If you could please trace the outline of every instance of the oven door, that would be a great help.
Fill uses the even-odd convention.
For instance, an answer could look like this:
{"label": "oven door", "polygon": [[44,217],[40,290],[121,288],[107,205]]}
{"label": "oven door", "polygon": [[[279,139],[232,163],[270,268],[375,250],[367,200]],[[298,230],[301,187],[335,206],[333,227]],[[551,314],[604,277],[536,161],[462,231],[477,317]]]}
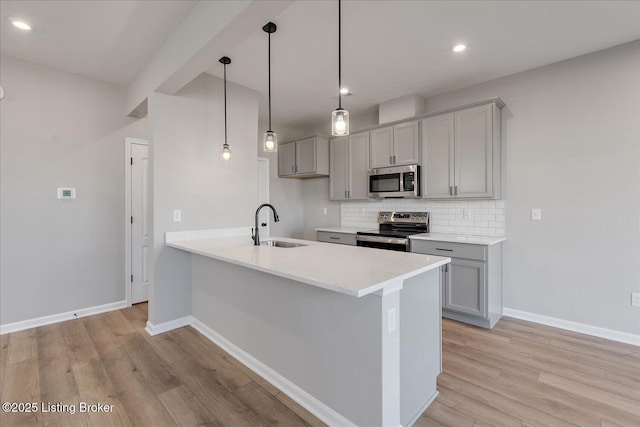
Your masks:
{"label": "oven door", "polygon": [[360,235],[356,235],[357,246],[374,248],[408,252],[408,244],[409,240],[405,238],[401,238],[378,236]]}

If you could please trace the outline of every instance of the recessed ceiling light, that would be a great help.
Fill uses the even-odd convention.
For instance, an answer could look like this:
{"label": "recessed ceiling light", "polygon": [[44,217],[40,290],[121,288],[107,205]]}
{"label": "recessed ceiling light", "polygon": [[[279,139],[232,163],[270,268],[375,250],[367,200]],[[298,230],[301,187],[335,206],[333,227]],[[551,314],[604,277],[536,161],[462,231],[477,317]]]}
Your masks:
{"label": "recessed ceiling light", "polygon": [[459,43],[453,46],[452,50],[457,53],[462,52],[467,48],[466,44],[460,43]]}
{"label": "recessed ceiling light", "polygon": [[29,24],[22,20],[18,18],[12,17],[8,17],[10,18],[7,18],[12,24],[13,25],[18,28],[25,31],[29,31],[31,30],[31,26]]}
{"label": "recessed ceiling light", "polygon": [[349,89],[344,87],[340,89],[340,93],[343,95],[345,95],[349,94]]}

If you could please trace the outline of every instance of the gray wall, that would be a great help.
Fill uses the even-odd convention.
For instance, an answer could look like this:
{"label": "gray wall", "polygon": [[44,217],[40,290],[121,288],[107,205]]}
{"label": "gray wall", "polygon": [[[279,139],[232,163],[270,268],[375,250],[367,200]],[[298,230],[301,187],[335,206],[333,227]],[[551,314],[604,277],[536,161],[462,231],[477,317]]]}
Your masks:
{"label": "gray wall", "polygon": [[[233,155],[231,163],[220,161],[219,156],[224,137],[223,80],[202,73],[174,97],[153,92],[149,99],[149,113],[151,148],[153,193],[154,263],[152,278],[149,319],[154,325],[185,316],[191,313],[190,262],[188,253],[164,246],[164,232],[245,226],[253,224],[253,215],[257,206],[257,156],[255,146],[258,118],[258,92],[228,82],[228,139]],[[173,209],[182,209],[182,222],[173,222]]]}
{"label": "gray wall", "polygon": [[[304,206],[302,202],[303,192],[303,180],[282,178],[278,177],[278,154],[264,152],[262,147],[263,133],[268,127],[267,122],[260,122],[258,126],[257,143],[257,156],[269,158],[270,170],[269,190],[270,194],[270,203],[276,207],[280,217],[280,222],[270,222],[270,232],[272,236],[283,236],[297,238],[303,238],[303,228]],[[280,143],[311,135],[307,130],[280,126],[273,123],[273,128],[277,134]]]}
{"label": "gray wall", "polygon": [[[340,224],[341,211],[340,202],[328,200],[329,188],[329,178],[304,179],[303,188],[304,226],[303,239],[316,240],[316,232],[314,228],[324,226],[335,226]],[[325,207],[327,210],[327,214],[322,213]]]}
{"label": "gray wall", "polygon": [[[124,137],[146,138],[146,120],[135,121],[124,116],[124,88],[119,86],[2,56],[0,63],[1,82],[7,94],[0,103],[1,155],[0,232],[0,323],[5,324],[125,300],[124,268]],[[77,188],[77,200],[61,201],[56,198],[56,188],[65,186]]]}
{"label": "gray wall", "polygon": [[[506,150],[506,225],[504,293],[504,307],[640,335],[640,308],[630,306],[630,292],[640,292],[640,42],[635,42],[427,99],[427,110],[434,111],[498,95],[507,103],[503,113],[503,145]],[[542,208],[542,221],[530,221],[530,208]]]}
{"label": "gray wall", "polygon": [[[504,307],[634,334],[640,334],[640,309],[630,306],[630,293],[640,291],[640,41],[620,46],[436,96],[427,99],[427,111],[432,112],[499,95],[507,103],[502,115],[503,146],[506,158],[506,186],[502,196],[506,201],[506,241],[504,251]],[[305,183],[303,194],[305,206],[304,228],[306,238],[320,222],[317,217],[317,207],[328,203],[328,192],[313,198],[306,191],[315,185]],[[373,117],[365,115],[352,130],[374,125]],[[542,208],[542,222],[530,221],[530,208]]]}

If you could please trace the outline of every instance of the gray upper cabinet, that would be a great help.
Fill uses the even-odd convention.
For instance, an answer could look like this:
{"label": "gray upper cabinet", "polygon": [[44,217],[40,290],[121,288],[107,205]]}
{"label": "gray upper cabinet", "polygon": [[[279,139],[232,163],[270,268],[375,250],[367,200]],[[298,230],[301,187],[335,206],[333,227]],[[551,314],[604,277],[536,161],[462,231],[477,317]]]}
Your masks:
{"label": "gray upper cabinet", "polygon": [[370,168],[384,167],[392,164],[393,148],[393,127],[391,126],[372,130],[370,133]]}
{"label": "gray upper cabinet", "polygon": [[284,144],[280,144],[278,148],[278,165],[279,177],[295,175],[296,157],[296,146],[295,141]]}
{"label": "gray upper cabinet", "polygon": [[394,125],[394,160],[393,164],[397,165],[410,164],[418,164],[420,161],[419,153],[420,154],[419,132],[420,126],[419,121],[411,121]]}
{"label": "gray upper cabinet", "polygon": [[278,169],[280,177],[299,178],[309,178],[329,175],[329,147],[328,138],[317,135],[310,137],[285,143],[281,143],[278,148]]}
{"label": "gray upper cabinet", "polygon": [[353,134],[348,136],[335,138],[330,140],[330,200],[363,200],[368,198],[367,179],[368,174],[369,144],[369,132],[361,132],[363,133]]}
{"label": "gray upper cabinet", "polygon": [[449,113],[441,115],[427,118],[422,120],[423,152],[423,157],[421,173],[422,175],[422,195],[426,198],[454,198],[451,190],[454,180],[454,113]]}
{"label": "gray upper cabinet", "polygon": [[383,127],[370,131],[370,168],[386,167],[392,165],[414,164],[419,163],[419,127],[420,125],[418,121],[410,121],[391,126]]}
{"label": "gray upper cabinet", "polygon": [[422,119],[422,189],[423,197],[433,199],[462,198],[500,198],[500,188],[501,170],[500,115],[503,104],[498,102],[492,102],[487,104]]}

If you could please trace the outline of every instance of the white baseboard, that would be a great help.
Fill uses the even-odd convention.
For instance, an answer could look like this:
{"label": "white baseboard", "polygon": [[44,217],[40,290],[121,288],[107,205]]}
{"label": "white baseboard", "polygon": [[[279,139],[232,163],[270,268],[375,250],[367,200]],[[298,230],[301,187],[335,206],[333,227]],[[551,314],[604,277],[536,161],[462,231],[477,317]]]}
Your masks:
{"label": "white baseboard", "polygon": [[430,398],[421,408],[411,420],[407,423],[406,427],[412,427],[414,424],[422,415],[426,410],[433,402],[437,397],[439,395],[439,391],[437,389],[435,392]]}
{"label": "white baseboard", "polygon": [[585,324],[546,316],[528,312],[507,308],[503,308],[503,315],[506,316],[528,321],[567,330],[593,336],[633,345],[640,346],[640,335],[632,334]]}
{"label": "white baseboard", "polygon": [[190,325],[192,324],[192,316],[187,316],[166,322],[155,325],[148,321],[147,321],[145,329],[148,334],[152,336],[166,332],[171,330]]}
{"label": "white baseboard", "polygon": [[354,426],[356,425],[287,379],[237,346],[232,343],[212,329],[195,318],[192,318],[192,326],[206,337],[260,376],[283,392],[292,399],[329,426]]}
{"label": "white baseboard", "polygon": [[0,325],[0,335],[19,331],[50,324],[101,313],[111,311],[118,310],[127,307],[127,302],[124,300],[97,306],[90,307],[58,314],[51,315],[12,323]]}

